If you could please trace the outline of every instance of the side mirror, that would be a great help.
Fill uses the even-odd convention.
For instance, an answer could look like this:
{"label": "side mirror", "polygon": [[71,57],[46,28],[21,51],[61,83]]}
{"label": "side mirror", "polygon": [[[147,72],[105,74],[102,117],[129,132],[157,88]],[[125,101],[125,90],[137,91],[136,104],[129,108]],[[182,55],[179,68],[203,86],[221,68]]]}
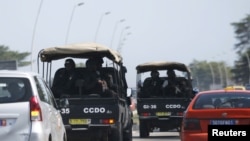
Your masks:
{"label": "side mirror", "polygon": [[193,94],[194,96],[199,93],[199,89],[196,87],[194,88],[193,89]]}

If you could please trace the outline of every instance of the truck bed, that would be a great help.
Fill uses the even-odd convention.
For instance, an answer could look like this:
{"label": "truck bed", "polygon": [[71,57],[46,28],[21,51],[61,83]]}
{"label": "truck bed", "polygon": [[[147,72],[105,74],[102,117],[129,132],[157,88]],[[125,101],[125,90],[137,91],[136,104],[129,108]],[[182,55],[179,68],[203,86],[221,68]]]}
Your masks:
{"label": "truck bed", "polygon": [[[137,103],[137,110],[140,118],[152,118],[171,117],[178,117],[182,118],[182,115],[185,110],[187,107],[190,101],[189,99],[183,98],[138,98]],[[145,115],[147,114],[148,116]]]}
{"label": "truck bed", "polygon": [[[65,107],[61,107],[61,112],[64,124],[67,129],[78,130],[88,130],[89,128],[98,126],[101,127],[110,127],[114,124],[119,120],[119,115],[116,114],[119,112],[123,113],[124,112],[120,105],[125,104],[125,101],[121,100],[122,99],[110,98],[67,98],[69,103],[69,106]],[[60,101],[58,100],[57,102],[59,106],[60,105]]]}

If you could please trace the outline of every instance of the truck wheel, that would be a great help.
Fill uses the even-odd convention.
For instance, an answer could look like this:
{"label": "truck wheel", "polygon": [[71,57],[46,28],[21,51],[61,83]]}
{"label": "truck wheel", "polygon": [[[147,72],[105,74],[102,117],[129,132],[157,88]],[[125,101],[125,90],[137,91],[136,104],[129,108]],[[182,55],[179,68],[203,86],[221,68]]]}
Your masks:
{"label": "truck wheel", "polygon": [[119,123],[121,122],[117,123],[117,128],[113,128],[111,134],[111,141],[122,141],[123,139],[123,129],[121,123]]}
{"label": "truck wheel", "polygon": [[142,138],[144,138],[149,136],[149,131],[147,125],[145,121],[141,121],[140,119],[139,130],[141,131],[139,131],[141,139]]}
{"label": "truck wheel", "polygon": [[132,125],[131,128],[127,129],[123,132],[123,141],[132,141]]}

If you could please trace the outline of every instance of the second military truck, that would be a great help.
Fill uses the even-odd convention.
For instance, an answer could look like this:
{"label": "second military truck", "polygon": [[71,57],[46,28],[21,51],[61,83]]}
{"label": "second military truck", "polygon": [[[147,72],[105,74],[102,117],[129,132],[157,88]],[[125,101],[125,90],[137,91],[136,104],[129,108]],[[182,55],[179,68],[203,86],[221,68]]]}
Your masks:
{"label": "second military truck", "polygon": [[[157,61],[155,62],[149,62],[141,64],[136,67],[137,73],[137,110],[139,118],[139,122],[140,137],[144,138],[149,136],[151,132],[156,131],[165,132],[163,131],[177,130],[179,132],[183,113],[187,107],[192,97],[192,91],[191,76],[190,72],[188,68],[185,64],[177,62]],[[172,78],[166,74],[170,74],[170,73],[176,77]]]}

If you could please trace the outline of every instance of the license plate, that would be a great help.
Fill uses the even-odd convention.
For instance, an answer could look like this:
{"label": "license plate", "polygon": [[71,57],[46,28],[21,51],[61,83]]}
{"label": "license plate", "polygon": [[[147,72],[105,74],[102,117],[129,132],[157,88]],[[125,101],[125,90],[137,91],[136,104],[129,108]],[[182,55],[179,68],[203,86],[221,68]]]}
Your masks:
{"label": "license plate", "polygon": [[210,125],[235,125],[236,124],[236,120],[210,120]]}
{"label": "license plate", "polygon": [[69,119],[69,124],[74,125],[83,125],[90,124],[91,123],[91,119]]}
{"label": "license plate", "polygon": [[156,112],[156,115],[159,116],[170,116],[171,114],[171,112]]}
{"label": "license plate", "polygon": [[0,126],[6,126],[7,124],[6,120],[4,119],[0,119]]}

